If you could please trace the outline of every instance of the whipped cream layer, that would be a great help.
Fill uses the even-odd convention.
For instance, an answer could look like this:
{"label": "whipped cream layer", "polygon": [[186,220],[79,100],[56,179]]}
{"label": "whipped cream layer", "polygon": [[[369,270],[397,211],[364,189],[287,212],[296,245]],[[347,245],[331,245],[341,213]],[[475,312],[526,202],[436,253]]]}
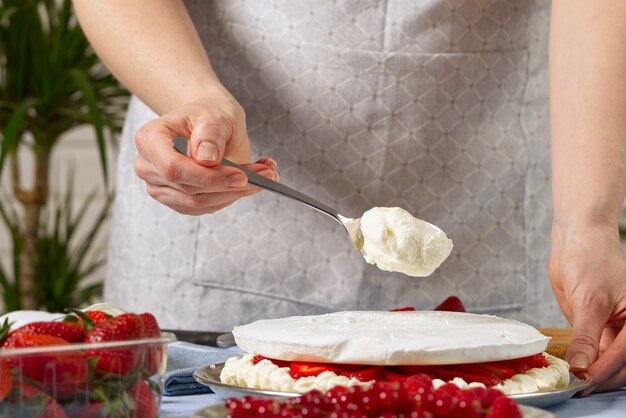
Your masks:
{"label": "whipped cream layer", "polygon": [[356,248],[361,252],[368,263],[374,264],[382,270],[402,273],[416,277],[425,277],[433,273],[449,255],[453,247],[452,242],[441,229],[429,223],[416,218],[405,210],[397,207],[375,207],[365,212],[361,218],[352,221],[346,226]]}
{"label": "whipped cream layer", "polygon": [[[222,383],[260,389],[299,393],[303,393],[315,389],[324,392],[335,386],[342,386],[346,387],[355,386],[369,387],[372,382],[361,382],[357,379],[337,375],[329,370],[316,376],[302,377],[298,379],[294,379],[290,376],[288,367],[280,367],[266,359],[254,364],[253,360],[254,354],[249,353],[241,357],[232,357],[228,359],[220,375],[220,379]],[[567,387],[570,381],[568,364],[564,361],[548,354],[543,353],[550,366],[543,368],[534,368],[523,374],[517,374],[494,387],[507,395],[552,390]],[[462,389],[477,387],[485,387],[482,383],[474,382],[468,383],[459,376],[449,381]],[[439,379],[433,379],[433,387],[438,388],[447,382]]]}
{"label": "whipped cream layer", "polygon": [[275,359],[290,361],[303,361],[374,365],[436,365],[483,362],[519,358],[545,351],[549,339],[527,324],[494,316],[452,312],[428,311],[389,312],[383,311],[345,311],[313,316],[298,316],[257,321],[247,325],[234,327],[233,333],[236,343],[242,350]]}

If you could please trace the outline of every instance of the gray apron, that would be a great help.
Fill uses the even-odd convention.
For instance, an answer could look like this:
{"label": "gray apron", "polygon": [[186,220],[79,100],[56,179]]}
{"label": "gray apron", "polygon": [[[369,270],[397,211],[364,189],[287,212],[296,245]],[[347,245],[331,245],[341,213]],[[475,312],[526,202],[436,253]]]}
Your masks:
{"label": "gray apron", "polygon": [[547,1],[342,0],[327,2],[298,0],[272,1],[190,1],[186,2],[219,78],[245,108],[254,157],[269,156],[278,161],[282,182],[324,202],[348,216],[358,216],[372,206],[399,206],[446,231],[456,245],[450,257],[430,278],[416,278],[378,270],[353,249],[343,229],[322,214],[265,191],[212,215],[193,217],[180,215],[150,198],[132,169],[136,155],[133,133],[156,115],[137,99],[132,100],[123,135],[104,298],[134,311],[152,311],[165,328],[229,330],[232,326],[262,318],[357,309],[385,310],[408,305],[429,310],[451,293],[459,296],[471,312],[488,312],[538,325],[561,325],[564,321],[552,294],[546,272],[551,217],[546,55],[549,5]]}

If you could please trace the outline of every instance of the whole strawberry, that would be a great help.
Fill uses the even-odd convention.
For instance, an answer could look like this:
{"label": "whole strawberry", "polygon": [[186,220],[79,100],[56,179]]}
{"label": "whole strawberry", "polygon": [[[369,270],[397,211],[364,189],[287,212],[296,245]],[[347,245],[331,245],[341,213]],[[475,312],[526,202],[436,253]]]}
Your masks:
{"label": "whole strawberry", "polygon": [[154,394],[146,382],[140,379],[130,390],[130,394],[134,401],[135,411],[129,415],[135,418],[153,418],[157,416],[157,403]]}
{"label": "whole strawberry", "polygon": [[[10,361],[11,365],[18,370],[19,374],[24,376],[39,384],[45,391],[59,400],[72,398],[84,385],[87,375],[87,362],[80,351],[58,351],[50,350],[50,352],[36,353],[18,356]],[[59,337],[48,335],[31,333],[23,329],[18,329],[9,336],[4,344],[6,348],[15,348],[69,345],[67,341]]]}
{"label": "whole strawberry", "polygon": [[82,322],[76,321],[72,322],[60,321],[51,321],[45,322],[33,322],[16,329],[12,334],[23,332],[34,334],[49,335],[59,337],[69,342],[82,342],[85,334],[85,328]]}
{"label": "whole strawberry", "polygon": [[[126,313],[106,320],[95,325],[91,331],[89,331],[85,337],[85,342],[94,343],[113,341],[123,341],[140,339],[145,337],[145,329],[143,320],[138,314]],[[97,358],[97,362],[96,369],[101,372],[124,376],[128,374],[136,365],[140,356],[136,346],[130,345],[131,346],[117,348],[95,349],[88,350],[87,356]]]}
{"label": "whole strawberry", "polygon": [[58,402],[46,393],[33,386],[21,383],[12,389],[8,404],[8,416],[21,417],[54,418],[68,418]]}
{"label": "whole strawberry", "polygon": [[102,311],[98,310],[93,310],[95,311],[86,311],[84,312],[86,316],[90,318],[94,325],[104,321],[110,319],[112,316]]}
{"label": "whole strawberry", "polygon": [[[164,349],[161,343],[156,343],[154,344],[150,344],[146,346],[144,351],[143,366],[142,368],[145,375],[150,376],[156,373],[162,364],[164,355]],[[156,319],[151,313],[143,313],[139,315],[142,319],[144,324],[146,338],[160,337],[160,329]]]}

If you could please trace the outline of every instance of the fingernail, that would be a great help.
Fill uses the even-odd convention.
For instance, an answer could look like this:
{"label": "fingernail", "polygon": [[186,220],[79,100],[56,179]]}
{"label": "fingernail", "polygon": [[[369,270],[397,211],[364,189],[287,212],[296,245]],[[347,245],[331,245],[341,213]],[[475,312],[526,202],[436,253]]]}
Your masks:
{"label": "fingernail", "polygon": [[232,174],[234,175],[227,176],[225,179],[225,184],[229,187],[242,187],[246,185],[247,183],[247,179],[245,175],[241,174]]}
{"label": "fingernail", "polygon": [[273,180],[276,178],[275,173],[273,170],[265,169],[267,170],[263,170],[258,173],[259,174],[263,176]]}
{"label": "fingernail", "polygon": [[197,153],[197,157],[202,160],[206,160],[215,161],[218,159],[218,152],[217,148],[213,143],[204,141],[200,143]]}
{"label": "fingernail", "polygon": [[587,355],[583,353],[577,352],[572,355],[569,360],[570,367],[571,369],[586,370],[589,366],[590,361],[588,356]]}
{"label": "fingernail", "polygon": [[265,163],[267,165],[271,168],[274,169],[276,169],[277,165],[276,161],[270,158],[269,157]]}

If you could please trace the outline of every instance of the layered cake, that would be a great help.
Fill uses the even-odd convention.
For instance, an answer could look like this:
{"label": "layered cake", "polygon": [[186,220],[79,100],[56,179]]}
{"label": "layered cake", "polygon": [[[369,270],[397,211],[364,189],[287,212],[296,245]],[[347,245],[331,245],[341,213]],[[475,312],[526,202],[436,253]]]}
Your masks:
{"label": "layered cake", "polygon": [[421,311],[388,312],[384,311],[349,311],[312,316],[300,316],[258,321],[234,328],[233,333],[238,346],[248,354],[231,358],[226,363],[221,374],[221,382],[252,388],[302,393],[315,389],[324,392],[335,386],[355,386],[368,387],[375,381],[402,381],[410,376],[423,373],[432,377],[435,388],[449,382],[462,388],[475,387],[490,387],[498,389],[506,394],[527,393],[566,387],[569,383],[569,370],[566,362],[544,352],[549,339],[527,324],[499,317],[458,312]]}

